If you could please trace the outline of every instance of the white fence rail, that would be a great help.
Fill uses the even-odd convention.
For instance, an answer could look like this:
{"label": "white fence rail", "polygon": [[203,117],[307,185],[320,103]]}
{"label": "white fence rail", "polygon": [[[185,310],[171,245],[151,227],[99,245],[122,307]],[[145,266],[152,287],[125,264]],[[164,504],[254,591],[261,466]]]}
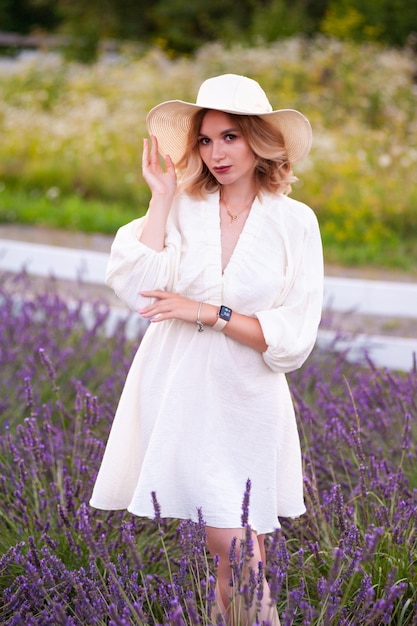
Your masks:
{"label": "white fence rail", "polygon": [[[39,276],[53,276],[58,279],[79,280],[91,284],[103,284],[108,254],[101,252],[16,241],[7,239],[0,239],[0,270],[17,272],[25,268],[28,273]],[[367,315],[382,315],[397,318],[410,318],[417,319],[417,283],[399,283],[390,281],[362,280],[347,278],[326,277],[324,305],[325,309],[337,312]],[[408,370],[412,367],[417,350],[417,338],[404,338],[381,336],[357,335],[353,337],[338,341],[338,348],[348,350],[351,360],[359,360],[366,350],[377,365],[398,369]],[[319,336],[319,344],[327,345],[333,341],[335,336],[332,331],[321,330]],[[119,310],[115,315],[121,315]]]}

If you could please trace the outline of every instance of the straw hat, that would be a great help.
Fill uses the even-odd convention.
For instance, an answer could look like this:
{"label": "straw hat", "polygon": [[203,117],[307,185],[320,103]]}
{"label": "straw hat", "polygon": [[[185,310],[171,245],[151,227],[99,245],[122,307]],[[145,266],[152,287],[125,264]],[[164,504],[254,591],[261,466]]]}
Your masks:
{"label": "straw hat", "polygon": [[291,109],[285,109],[273,111],[264,91],[256,81],[246,77],[233,74],[227,74],[207,79],[200,87],[195,104],[178,100],[166,101],[154,107],[149,113],[146,120],[149,134],[157,137],[160,154],[164,156],[169,154],[174,163],[178,163],[184,154],[186,147],[186,143],[192,117],[196,111],[203,109],[212,109],[239,115],[255,115],[266,119],[278,128],[282,133],[290,162],[294,163],[300,161],[306,157],[311,147],[312,139],[312,133],[310,124],[307,118],[298,111]]}

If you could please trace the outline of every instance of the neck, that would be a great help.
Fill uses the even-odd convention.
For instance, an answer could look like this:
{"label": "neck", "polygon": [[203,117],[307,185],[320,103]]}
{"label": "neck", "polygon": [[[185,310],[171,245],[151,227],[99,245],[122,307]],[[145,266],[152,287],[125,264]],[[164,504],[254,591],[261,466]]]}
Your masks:
{"label": "neck", "polygon": [[238,189],[231,189],[229,185],[228,187],[220,187],[220,199],[230,208],[239,208],[249,204],[251,205],[257,194],[253,187],[245,189],[240,188]]}

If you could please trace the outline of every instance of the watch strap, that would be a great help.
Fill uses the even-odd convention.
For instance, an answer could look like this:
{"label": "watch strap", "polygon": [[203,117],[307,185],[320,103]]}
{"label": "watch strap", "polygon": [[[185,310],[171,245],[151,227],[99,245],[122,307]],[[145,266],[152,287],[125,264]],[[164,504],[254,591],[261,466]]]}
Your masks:
{"label": "watch strap", "polygon": [[223,330],[226,325],[227,325],[228,321],[218,317],[216,322],[212,327],[213,330],[219,331]]}

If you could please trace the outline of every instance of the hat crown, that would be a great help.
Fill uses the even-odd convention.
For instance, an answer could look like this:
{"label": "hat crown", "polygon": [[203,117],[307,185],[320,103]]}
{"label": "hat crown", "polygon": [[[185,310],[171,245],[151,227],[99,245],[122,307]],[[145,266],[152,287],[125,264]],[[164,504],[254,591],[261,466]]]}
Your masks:
{"label": "hat crown", "polygon": [[258,83],[254,80],[246,77],[233,74],[227,74],[208,79],[201,84],[197,97],[196,104],[204,108],[220,110],[245,114],[264,114],[272,111],[272,107],[267,98],[265,93]]}

